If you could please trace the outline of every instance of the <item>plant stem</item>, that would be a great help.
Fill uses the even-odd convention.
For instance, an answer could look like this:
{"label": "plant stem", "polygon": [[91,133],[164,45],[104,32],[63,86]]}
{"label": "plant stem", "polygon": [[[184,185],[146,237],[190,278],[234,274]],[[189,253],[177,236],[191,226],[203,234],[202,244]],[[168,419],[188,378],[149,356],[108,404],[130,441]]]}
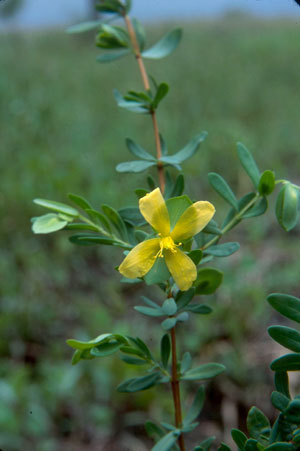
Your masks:
{"label": "plant stem", "polygon": [[[182,418],[179,383],[177,368],[176,337],[176,331],[175,327],[171,331],[172,361],[172,374],[171,383],[175,413],[175,424],[178,429],[182,426]],[[143,61],[136,35],[130,19],[127,15],[124,15],[124,19],[127,27],[134,53],[138,63],[145,91],[150,91],[150,86],[147,73]],[[162,154],[161,144],[157,119],[155,110],[151,110],[151,115],[153,126],[155,140],[157,160],[161,160]],[[164,171],[162,163],[158,162],[157,167],[158,171],[159,183],[162,193],[164,193],[165,187],[165,180]],[[181,434],[178,439],[178,443],[181,451],[185,451],[184,436]],[[170,298],[172,295],[170,291]]]}
{"label": "plant stem", "polygon": [[216,243],[220,238],[222,236],[229,230],[240,220],[242,216],[247,210],[253,206],[259,197],[259,196],[258,192],[255,197],[241,210],[234,216],[232,220],[228,222],[228,223],[221,231],[221,235],[218,235],[213,238],[203,246],[202,245],[201,249],[204,250],[208,248],[212,245]]}
{"label": "plant stem", "polygon": [[[148,76],[144,64],[140,50],[139,44],[137,40],[136,34],[129,17],[130,16],[124,15],[124,18],[133,50],[135,56],[139,67],[144,88],[146,91],[150,91],[150,86]],[[157,120],[156,114],[155,110],[152,110],[151,113],[155,139],[156,153],[157,158],[159,161],[162,155],[161,145]],[[158,172],[160,189],[164,194],[165,186],[165,182],[164,171],[162,163],[158,162],[157,166]]]}
{"label": "plant stem", "polygon": [[[180,396],[180,391],[178,375],[177,370],[177,363],[176,340],[176,326],[170,330],[171,335],[172,359],[172,376],[171,383],[172,389],[173,399],[175,410],[175,424],[177,428],[181,428],[182,424],[182,416]],[[185,451],[184,436],[181,434],[178,439],[178,443],[181,451]]]}

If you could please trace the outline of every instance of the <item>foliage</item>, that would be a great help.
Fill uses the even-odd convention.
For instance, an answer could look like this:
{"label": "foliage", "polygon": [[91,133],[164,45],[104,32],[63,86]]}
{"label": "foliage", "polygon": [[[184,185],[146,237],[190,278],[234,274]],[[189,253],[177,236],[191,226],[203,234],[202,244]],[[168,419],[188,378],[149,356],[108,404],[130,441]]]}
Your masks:
{"label": "foliage", "polygon": [[[203,305],[191,303],[199,286],[206,287],[200,270],[200,281],[195,265],[204,264],[216,257],[228,257],[239,249],[239,242],[218,243],[224,234],[246,219],[263,215],[268,207],[268,196],[272,194],[277,183],[283,185],[276,202],[276,215],[279,223],[287,232],[296,226],[298,218],[299,186],[285,180],[276,180],[274,172],[268,169],[261,173],[250,151],[242,144],[238,143],[238,156],[242,167],[253,183],[253,190],[238,198],[226,180],[219,173],[210,173],[208,177],[211,185],[229,206],[228,212],[220,225],[215,221],[211,222],[215,209],[209,202],[192,203],[187,196],[183,196],[184,179],[177,197],[172,196],[178,183],[166,170],[169,165],[181,172],[181,165],[195,153],[200,142],[207,136],[204,132],[177,152],[169,156],[158,130],[156,111],[162,99],[168,94],[169,88],[166,83],[158,83],[154,80],[151,88],[142,58],[160,59],[169,55],[179,44],[181,32],[177,30],[169,33],[150,49],[144,50],[146,34],[140,23],[133,25],[128,15],[131,4],[113,0],[99,2],[98,10],[124,19],[126,28],[103,23],[99,27],[96,42],[97,47],[118,53],[100,55],[98,62],[109,62],[132,53],[137,58],[144,88],[142,92],[130,90],[124,97],[116,90],[115,95],[118,106],[133,113],[151,115],[156,146],[156,158],[130,139],[128,148],[141,160],[119,164],[116,169],[120,172],[142,172],[154,165],[158,171],[158,182],[148,180],[150,191],[137,192],[139,199],[139,210],[134,205],[121,212],[106,204],[102,205],[102,211],[96,210],[82,197],[75,195],[69,197],[83,212],[66,204],[36,198],[36,203],[54,212],[33,219],[33,232],[38,233],[50,233],[66,227],[84,231],[71,236],[70,240],[75,244],[103,244],[126,249],[125,259],[118,268],[126,283],[131,278],[135,284],[143,280],[149,285],[158,285],[164,293],[162,307],[147,298],[148,307],[136,307],[137,311],[147,316],[163,316],[162,328],[170,333],[169,345],[165,334],[161,343],[162,359],[157,361],[143,340],[115,333],[103,334],[87,342],[68,340],[68,344],[74,348],[73,365],[82,360],[102,357],[121,351],[125,363],[137,366],[147,366],[147,371],[143,374],[124,381],[118,386],[118,391],[130,393],[146,390],[160,384],[168,383],[172,387],[175,415],[175,425],[161,423],[163,430],[152,450],[163,451],[180,448],[185,451],[184,436],[199,424],[194,422],[202,410],[204,391],[196,398],[190,412],[183,418],[180,398],[179,385],[181,381],[202,381],[212,379],[224,371],[225,367],[217,363],[206,363],[194,368],[186,367],[183,361],[177,361],[176,342],[176,330],[179,323],[188,321],[190,313],[203,313]],[[242,433],[236,430],[240,447],[242,441],[246,449],[263,449],[274,444],[278,447],[290,446],[290,436],[286,437],[286,426],[278,427],[275,433],[268,437],[269,421],[257,408],[251,408],[248,417],[248,428],[251,438],[245,441]],[[279,372],[299,369],[298,354],[292,354],[273,362],[272,368]],[[284,405],[283,414],[288,417],[285,421],[298,422],[298,407],[288,401],[280,400]],[[210,295],[223,282],[212,268],[210,272]],[[297,342],[297,331],[289,331],[288,338]],[[143,218],[151,225],[150,230],[141,228],[144,224]],[[172,361],[169,368],[170,342],[172,350]],[[219,449],[229,449],[226,444],[222,444]],[[162,197],[161,190],[165,194],[166,203]],[[184,308],[190,305],[189,313]]]}
{"label": "foliage", "polygon": [[[76,57],[72,52],[72,44],[59,34],[51,36],[51,41],[45,36],[11,36],[7,39],[2,35],[4,68],[10,66],[9,50],[18,55],[23,69],[22,74],[11,71],[12,77],[1,78],[3,105],[9,105],[17,126],[15,131],[8,123],[9,116],[3,111],[4,128],[3,157],[12,164],[2,179],[5,198],[11,203],[7,219],[3,224],[5,240],[8,244],[8,227],[15,232],[9,244],[14,251],[14,258],[4,255],[4,274],[10,275],[14,264],[22,268],[14,282],[7,277],[2,285],[6,300],[2,303],[4,340],[20,343],[20,336],[27,345],[33,342],[45,347],[43,340],[47,338],[47,355],[52,356],[63,372],[67,369],[57,359],[58,343],[62,341],[67,327],[75,336],[86,335],[85,328],[90,336],[97,335],[96,318],[107,317],[104,307],[97,306],[95,298],[115,300],[109,307],[120,312],[119,325],[122,309],[118,292],[102,278],[102,293],[92,276],[99,276],[93,269],[93,261],[97,259],[96,251],[83,249],[75,257],[70,247],[65,245],[63,239],[35,242],[24,231],[20,233],[18,224],[24,224],[27,216],[38,211],[30,206],[27,199],[39,193],[46,197],[59,198],[62,191],[82,192],[96,204],[100,192],[105,192],[105,202],[119,206],[119,191],[115,189],[117,178],[110,169],[108,155],[114,158],[110,142],[112,135],[120,136],[128,126],[125,116],[120,116],[125,125],[111,131],[107,125],[116,112],[108,99],[109,88],[100,94],[107,109],[104,116],[99,115],[95,92],[99,83],[109,87],[115,76],[113,72],[96,73],[90,70],[89,51],[85,46],[76,44]],[[185,33],[188,45],[201,53],[207,62],[206,68],[199,73],[193,62],[191,66],[186,52],[179,49],[178,61],[173,59],[172,71],[165,65],[163,69],[167,78],[174,81],[183,77],[182,66],[190,67],[189,86],[197,93],[204,84],[208,89],[202,89],[200,110],[205,109],[207,113],[203,118],[204,128],[210,131],[209,138],[201,148],[201,164],[204,173],[207,166],[221,172],[221,164],[217,150],[220,142],[228,158],[222,165],[230,183],[239,193],[246,183],[237,178],[239,173],[234,162],[232,141],[237,138],[252,144],[251,149],[264,148],[264,153],[259,155],[260,164],[272,160],[277,173],[284,173],[283,168],[296,175],[297,165],[288,166],[297,147],[294,120],[292,97],[289,90],[297,83],[297,59],[293,57],[294,51],[293,26],[284,24],[277,25],[269,24],[267,30],[256,24],[246,24],[241,37],[238,25],[231,28],[226,24],[216,23],[227,38],[215,41],[215,31],[202,25]],[[246,298],[253,297],[257,313],[263,317],[262,308],[258,306],[258,298],[263,298],[262,293],[253,286],[248,289],[240,284],[245,271],[250,274],[251,258],[243,260],[237,253],[241,267],[233,259],[234,274],[226,268],[225,297],[218,293],[218,299],[225,301],[215,312],[215,322],[220,321],[217,330],[225,328],[233,337],[245,338],[244,329],[255,326],[244,325],[245,313],[250,306]],[[168,131],[171,119],[173,133],[167,138],[172,149],[176,140],[182,144],[188,133],[195,133],[194,99],[190,99],[185,83],[178,94],[185,109],[185,115],[177,118],[178,108],[173,93],[161,107],[169,116],[161,116],[163,127]],[[296,287],[297,271],[290,272],[288,261],[283,268],[278,258],[272,265],[272,272],[265,272],[265,283],[272,287],[290,283]],[[278,243],[270,242],[277,236],[274,230],[268,240],[262,240],[260,229],[251,221],[244,226],[255,240],[248,249],[253,255],[265,251],[268,242],[278,249]],[[226,293],[232,283],[239,289],[234,309],[240,319],[234,323],[226,314]],[[199,197],[198,166],[188,161],[185,165],[191,175],[187,181],[188,188]],[[290,65],[289,86],[284,80],[280,85],[279,76],[286,77],[286,72],[278,74],[278,62],[291,60],[295,63]],[[213,338],[208,317],[205,322],[201,325],[202,336],[194,327],[194,337],[203,340]],[[134,78],[128,67],[122,66],[123,80],[119,80],[120,91],[125,92],[125,84]],[[75,318],[76,326],[64,322],[65,301],[71,298],[73,303],[68,303],[68,312]],[[101,138],[101,153],[82,154],[82,147],[92,149]],[[136,129],[135,141],[148,140],[144,126]],[[297,255],[296,246],[280,245],[282,258],[286,252]],[[282,128],[283,114],[288,109],[292,113],[284,134]],[[204,52],[213,45],[220,57],[211,59]],[[87,300],[83,290],[88,285],[96,290],[91,299]],[[68,70],[80,61],[76,79],[70,77]],[[46,385],[45,373],[38,369],[39,388]],[[226,54],[233,69],[228,73],[221,57]],[[254,101],[255,79],[259,84],[262,96]],[[286,149],[284,161],[273,152],[279,147]],[[41,54],[48,53],[48,70],[39,63],[45,58]],[[55,311],[56,326],[50,338],[51,320]],[[133,186],[130,180],[121,189],[128,194]],[[259,42],[254,36],[253,27],[261,30]],[[207,185],[204,176],[201,182],[201,190],[207,193]],[[91,397],[90,407],[104,401]],[[226,106],[226,115],[219,114],[220,103]],[[29,376],[25,386],[38,380]],[[93,370],[91,366],[84,369],[85,377]],[[242,76],[239,61],[240,56],[244,59]],[[101,273],[108,274],[110,268],[102,266]],[[33,330],[32,323],[41,325],[39,330]],[[224,261],[218,260],[218,266],[224,269]],[[43,405],[45,398],[42,390],[40,398]],[[65,352],[60,352],[60,359],[66,358]],[[25,300],[20,300],[20,286]],[[214,86],[209,89],[210,80],[214,80]],[[60,127],[59,120],[69,125]],[[63,269],[68,261],[70,270]],[[81,399],[81,405],[87,398],[86,394]],[[212,89],[216,90],[216,96],[211,96]],[[264,88],[261,80],[268,80]],[[277,51],[271,51],[277,42]],[[91,188],[97,184],[97,193]],[[268,54],[268,67],[264,64]],[[201,33],[201,39],[193,39]],[[26,105],[26,117],[24,113],[24,101]],[[74,273],[78,281],[74,285]],[[38,354],[38,366],[42,357]],[[58,396],[52,389],[52,397]],[[14,149],[23,149],[18,154]],[[34,176],[35,171],[43,176]],[[61,307],[56,304],[61,298]],[[223,209],[219,203],[218,212]]]}

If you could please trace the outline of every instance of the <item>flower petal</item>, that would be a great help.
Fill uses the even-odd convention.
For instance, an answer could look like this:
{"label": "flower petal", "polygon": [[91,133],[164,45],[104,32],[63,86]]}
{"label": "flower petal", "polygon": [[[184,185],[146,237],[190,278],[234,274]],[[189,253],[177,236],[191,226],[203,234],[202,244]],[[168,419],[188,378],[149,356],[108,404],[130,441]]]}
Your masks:
{"label": "flower petal", "polygon": [[143,277],[152,267],[155,261],[156,256],[160,249],[159,238],[155,238],[153,239],[147,240],[140,243],[132,249],[123,261],[119,267],[119,272],[124,276],[128,278],[134,278]]}
{"label": "flower petal", "polygon": [[185,291],[190,288],[197,277],[197,270],[195,265],[191,259],[184,253],[181,250],[177,249],[175,253],[169,250],[164,250],[164,255],[167,266],[176,283],[181,291]]}
{"label": "flower petal", "polygon": [[212,218],[215,212],[215,208],[210,202],[204,201],[198,201],[186,209],[177,222],[171,234],[172,239],[177,242],[185,240],[195,235],[201,231],[208,223]]}
{"label": "flower petal", "polygon": [[170,233],[170,225],[169,214],[163,197],[159,188],[157,188],[139,200],[139,207],[142,214],[148,223],[158,232],[163,236],[168,236]]}

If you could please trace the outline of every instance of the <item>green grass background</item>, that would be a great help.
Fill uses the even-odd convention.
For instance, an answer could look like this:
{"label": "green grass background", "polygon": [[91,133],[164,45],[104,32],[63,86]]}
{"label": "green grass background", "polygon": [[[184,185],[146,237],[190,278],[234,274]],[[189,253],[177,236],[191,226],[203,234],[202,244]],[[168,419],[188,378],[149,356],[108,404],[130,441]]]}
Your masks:
{"label": "green grass background", "polygon": [[[173,415],[167,392],[156,402],[153,390],[127,398],[114,392],[121,379],[132,375],[132,370],[115,358],[70,365],[71,351],[65,344],[67,337],[88,338],[110,331],[135,334],[155,344],[161,332],[159,325],[146,328],[140,318],[132,309],[142,291],[119,284],[119,276],[113,269],[123,258],[118,250],[75,247],[68,242],[66,232],[48,236],[34,236],[30,229],[30,218],[44,212],[31,202],[36,196],[66,202],[68,192],[84,195],[98,209],[103,202],[118,207],[138,204],[133,188],[145,186],[145,175],[118,175],[114,169],[117,163],[129,159],[124,140],[127,135],[154,153],[154,139],[149,118],[130,114],[117,108],[111,91],[116,87],[122,92],[142,87],[134,58],[102,66],[94,62],[99,51],[93,47],[93,36],[70,36],[58,31],[0,34],[0,110],[1,226],[0,271],[1,276],[0,353],[0,446],[6,451],[29,449],[45,451],[93,449],[112,435],[119,439],[124,429],[147,443],[141,426],[146,418]],[[206,23],[184,24],[184,40],[176,53],[163,61],[147,63],[149,73],[170,84],[171,89],[159,112],[160,129],[169,146],[170,153],[178,150],[195,134],[206,129],[210,134],[196,156],[184,165],[188,192],[193,198],[213,201],[217,207],[217,219],[223,218],[225,206],[208,184],[207,171],[222,173],[239,196],[252,189],[238,162],[235,143],[240,140],[252,151],[261,169],[273,169],[278,177],[300,182],[299,172],[300,34],[299,24],[288,21],[256,21],[240,17]],[[227,238],[240,241],[243,249],[234,256],[214,264],[225,271],[225,284],[209,301],[216,309],[213,316],[194,320],[182,327],[184,339],[182,350],[191,347],[198,361],[216,360],[227,364],[228,370],[210,390],[204,419],[222,438],[222,417],[215,412],[216,403],[228,398],[236,407],[242,427],[246,410],[251,404],[260,403],[271,412],[268,402],[272,376],[266,365],[274,357],[266,330],[271,313],[265,301],[266,293],[278,291],[299,295],[299,226],[288,237],[276,224],[272,202],[267,216],[250,220]],[[150,44],[167,29],[167,25],[148,30]],[[198,437],[207,435],[205,426]]]}

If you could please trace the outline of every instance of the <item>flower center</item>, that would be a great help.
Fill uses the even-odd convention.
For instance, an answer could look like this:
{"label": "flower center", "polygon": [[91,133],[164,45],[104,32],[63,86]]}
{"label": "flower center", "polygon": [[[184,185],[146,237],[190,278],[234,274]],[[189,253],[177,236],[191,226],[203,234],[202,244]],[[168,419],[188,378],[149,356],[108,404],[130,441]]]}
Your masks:
{"label": "flower center", "polygon": [[176,245],[170,235],[166,237],[161,237],[160,240],[160,249],[157,255],[157,257],[163,258],[163,250],[165,249],[169,250],[173,253],[176,253],[177,251],[176,247],[180,245],[181,243],[177,245]]}

